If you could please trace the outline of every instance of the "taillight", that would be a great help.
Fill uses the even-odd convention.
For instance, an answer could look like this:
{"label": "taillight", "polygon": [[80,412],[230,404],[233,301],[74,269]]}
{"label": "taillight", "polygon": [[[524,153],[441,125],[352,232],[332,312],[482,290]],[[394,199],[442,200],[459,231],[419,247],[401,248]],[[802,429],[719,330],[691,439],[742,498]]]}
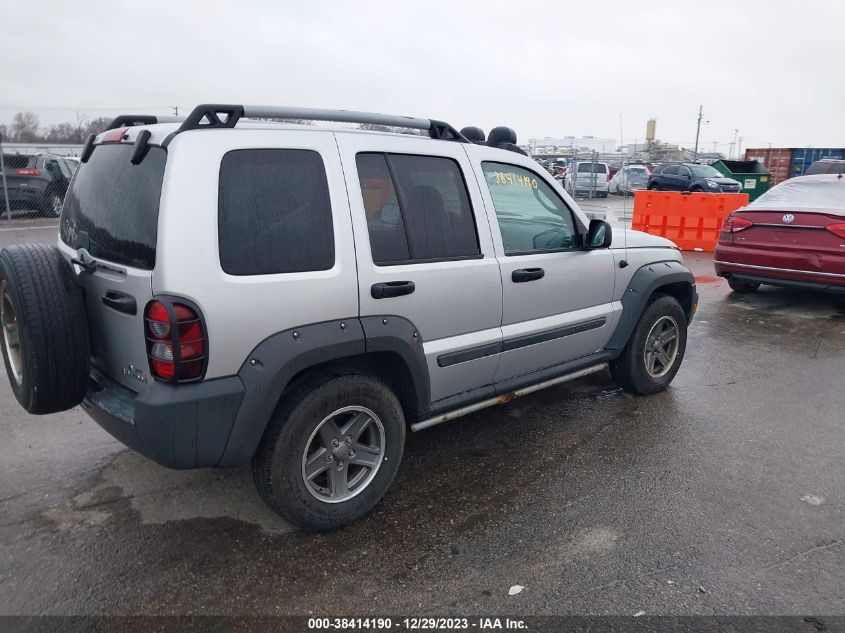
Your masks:
{"label": "taillight", "polygon": [[840,238],[845,239],[845,223],[835,224],[827,225],[825,228],[832,233]]}
{"label": "taillight", "polygon": [[147,305],[145,313],[145,335],[147,343],[147,350],[151,371],[154,377],[162,381],[173,382],[191,381],[201,378],[206,367],[207,347],[202,321],[196,309],[177,300],[153,300]]}
{"label": "taillight", "polygon": [[101,143],[121,143],[126,132],[126,127],[121,127],[119,128],[111,129],[104,134],[101,140]]}
{"label": "taillight", "polygon": [[22,169],[16,169],[16,175],[33,176],[39,176],[41,172],[37,169],[20,168]]}
{"label": "taillight", "polygon": [[741,217],[729,216],[726,220],[722,228],[723,231],[734,233],[744,230],[752,226],[753,222],[746,218]]}

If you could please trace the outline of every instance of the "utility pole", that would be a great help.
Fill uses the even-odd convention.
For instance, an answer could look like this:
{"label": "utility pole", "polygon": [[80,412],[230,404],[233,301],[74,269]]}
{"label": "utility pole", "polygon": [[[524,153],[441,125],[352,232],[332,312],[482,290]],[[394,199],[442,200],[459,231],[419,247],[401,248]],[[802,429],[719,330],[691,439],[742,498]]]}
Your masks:
{"label": "utility pole", "polygon": [[742,158],[742,154],[741,150],[744,137],[740,136],[738,140],[737,159],[737,160],[741,160]]}
{"label": "utility pole", "polygon": [[5,166],[5,162],[3,157],[2,136],[0,136],[0,169],[2,172],[2,184],[5,204],[7,220],[11,221],[11,210],[8,195]]}
{"label": "utility pole", "polygon": [[174,106],[173,108],[174,112],[174,116],[178,116],[178,106]]}
{"label": "utility pole", "polygon": [[730,158],[734,158],[734,150],[736,147],[737,143],[738,129],[735,129],[735,133],[733,141],[731,144],[731,153]]}
{"label": "utility pole", "polygon": [[694,162],[696,161],[698,152],[699,140],[700,130],[701,124],[703,117],[703,106],[700,105],[698,118],[697,121],[697,128],[693,161]]}

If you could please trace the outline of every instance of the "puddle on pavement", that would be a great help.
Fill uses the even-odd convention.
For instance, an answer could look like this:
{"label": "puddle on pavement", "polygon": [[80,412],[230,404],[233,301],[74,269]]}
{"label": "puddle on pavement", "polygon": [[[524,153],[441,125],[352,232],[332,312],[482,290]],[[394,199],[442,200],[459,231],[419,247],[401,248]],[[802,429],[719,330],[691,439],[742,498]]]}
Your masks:
{"label": "puddle on pavement", "polygon": [[267,533],[280,534],[291,532],[296,529],[270,510],[258,497],[248,467],[237,469],[180,471],[167,469],[127,449],[119,454],[101,472],[92,487],[76,495],[67,504],[45,511],[42,516],[53,524],[58,531],[66,531],[76,526],[100,526],[125,511],[127,502],[143,524],[162,524],[174,521],[194,519],[229,518],[256,525]]}

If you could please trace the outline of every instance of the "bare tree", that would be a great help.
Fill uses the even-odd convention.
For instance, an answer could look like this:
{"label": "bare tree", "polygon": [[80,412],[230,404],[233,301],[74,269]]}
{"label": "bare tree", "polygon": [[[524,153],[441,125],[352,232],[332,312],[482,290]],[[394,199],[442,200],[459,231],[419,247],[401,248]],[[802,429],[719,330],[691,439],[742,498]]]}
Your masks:
{"label": "bare tree", "polygon": [[39,131],[40,120],[34,112],[29,111],[25,112],[19,112],[15,114],[12,124],[11,131],[14,140],[21,142],[35,142],[40,140]]}
{"label": "bare tree", "polygon": [[107,128],[112,119],[108,117],[97,117],[99,118],[92,119],[88,121],[83,131],[82,136],[83,141],[91,134],[98,134]]}

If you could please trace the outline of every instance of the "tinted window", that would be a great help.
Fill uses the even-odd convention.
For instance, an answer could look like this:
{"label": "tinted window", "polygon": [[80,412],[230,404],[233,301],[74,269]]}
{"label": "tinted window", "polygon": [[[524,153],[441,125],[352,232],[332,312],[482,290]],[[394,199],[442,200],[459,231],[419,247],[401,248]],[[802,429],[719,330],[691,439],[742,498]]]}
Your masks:
{"label": "tinted window", "polygon": [[464,180],[458,164],[451,159],[439,157],[362,153],[356,157],[374,263],[378,264],[478,256],[480,252],[474,219]]}
{"label": "tinted window", "polygon": [[35,157],[23,155],[24,156],[16,155],[3,155],[3,164],[5,168],[12,169],[21,169],[30,167],[30,162],[34,163]]}
{"label": "tinted window", "polygon": [[97,146],[87,163],[81,166],[67,195],[61,220],[60,233],[63,241],[75,248],[85,247],[92,256],[129,266],[151,270],[155,263],[158,216],[162,182],[167,155],[164,149],[152,146],[140,165],[133,165],[130,161],[134,147],[130,144],[109,144]]}
{"label": "tinted window", "polygon": [[[724,176],[714,168],[707,165],[691,165],[689,168],[694,176],[698,178],[719,178]],[[685,166],[683,169],[688,170]],[[681,172],[686,174],[686,171]]]}
{"label": "tinted window", "polygon": [[571,212],[557,194],[536,174],[520,167],[500,163],[484,162],[482,166],[498,220],[506,255],[513,255],[575,248],[579,247],[579,239]]}
{"label": "tinted window", "polygon": [[672,165],[664,168],[661,173],[663,175],[678,175],[679,171],[679,169],[677,165]]}
{"label": "tinted window", "polygon": [[595,163],[595,164],[587,162],[588,163],[578,163],[578,173],[586,173],[607,174],[607,165],[603,163]]}
{"label": "tinted window", "polygon": [[230,151],[221,160],[219,194],[219,247],[221,266],[226,273],[234,275],[251,275],[325,270],[334,266],[334,242],[330,199],[325,169],[321,156],[316,151],[306,150],[259,149]]}

